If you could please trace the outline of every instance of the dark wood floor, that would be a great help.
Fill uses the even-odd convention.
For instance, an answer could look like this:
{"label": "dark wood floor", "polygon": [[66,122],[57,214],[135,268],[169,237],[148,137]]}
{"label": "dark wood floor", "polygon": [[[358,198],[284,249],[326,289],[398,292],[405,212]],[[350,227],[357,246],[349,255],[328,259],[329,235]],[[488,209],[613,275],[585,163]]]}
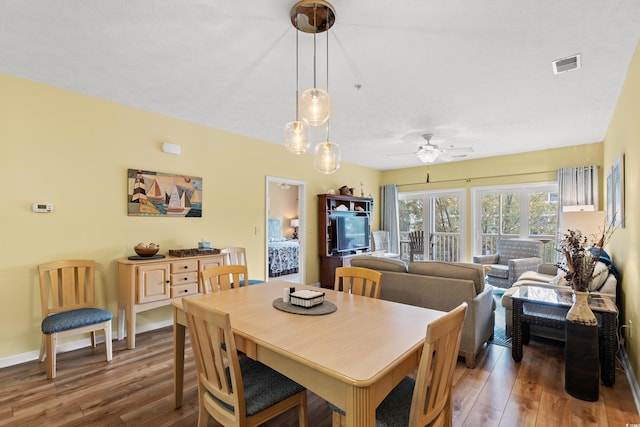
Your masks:
{"label": "dark wood floor", "polygon": [[[137,335],[137,349],[127,350],[124,341],[114,342],[112,363],[105,363],[103,344],[94,351],[90,348],[58,354],[58,378],[52,381],[46,379],[44,363],[30,362],[0,370],[0,425],[19,426],[194,426],[197,420],[197,392],[195,384],[195,367],[191,353],[187,351],[184,406],[177,410],[173,408],[172,343],[171,327]],[[523,362],[517,364],[512,360],[509,348],[489,344],[479,357],[476,369],[467,369],[462,361],[458,362],[454,382],[454,426],[601,426],[625,426],[629,423],[640,423],[640,419],[624,374],[620,369],[617,374],[615,387],[601,386],[600,400],[594,403],[584,402],[569,396],[563,389],[563,347],[550,341],[533,341],[524,350]],[[325,401],[309,393],[309,427],[326,427],[331,425],[331,414]],[[271,427],[297,425],[295,413],[287,413],[265,425]],[[211,427],[219,425],[210,420]]]}

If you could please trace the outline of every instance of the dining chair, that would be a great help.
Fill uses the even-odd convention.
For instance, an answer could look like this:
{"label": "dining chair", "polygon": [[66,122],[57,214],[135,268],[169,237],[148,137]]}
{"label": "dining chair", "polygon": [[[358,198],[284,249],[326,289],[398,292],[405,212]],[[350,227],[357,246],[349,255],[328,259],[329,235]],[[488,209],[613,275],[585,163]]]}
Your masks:
{"label": "dining chair", "polygon": [[[452,384],[462,333],[462,329],[468,304],[464,302],[443,316],[427,325],[426,336],[420,361],[415,379],[409,376],[405,377],[385,398],[376,410],[376,427],[404,426],[415,427],[436,427],[452,425],[452,408],[451,404]],[[333,411],[333,427],[343,426],[345,419],[343,411],[330,404]]]}
{"label": "dining chair", "polygon": [[200,274],[203,287],[203,293],[207,294],[221,290],[228,290],[236,287],[240,287],[248,285],[247,280],[247,267],[244,265],[222,265],[202,270]]}
{"label": "dining chair", "polygon": [[239,358],[229,315],[202,302],[186,297],[182,299],[197,370],[198,384],[198,426],[202,427],[207,426],[209,415],[224,426],[256,426],[293,408],[297,408],[299,426],[307,427],[307,396],[305,388],[267,366],[248,357]]}
{"label": "dining chair", "polygon": [[[220,253],[225,255],[225,264],[230,265],[243,265],[248,267],[247,264],[246,251],[244,247],[226,247],[228,248],[221,249]],[[264,280],[254,279],[248,279],[248,284],[251,285],[265,282]]]}
{"label": "dining chair", "polygon": [[409,232],[409,240],[410,254],[409,258],[410,262],[414,261],[416,255],[421,255],[424,260],[424,232],[420,230],[421,231],[415,231]]}
{"label": "dining chair", "polygon": [[96,331],[104,330],[106,361],[112,361],[112,335],[111,322],[113,317],[111,312],[94,307],[95,283],[95,262],[91,260],[83,260],[73,259],[49,262],[38,265],[40,293],[41,297],[42,320],[41,324],[42,338],[39,359],[42,363],[46,359],[46,371],[48,379],[56,378],[56,345],[59,338],[86,333],[90,333],[92,347],[96,347]]}
{"label": "dining chair", "polygon": [[335,275],[334,290],[349,292],[356,295],[361,295],[376,298],[380,297],[382,273],[371,269],[360,267],[338,267],[335,271]]}

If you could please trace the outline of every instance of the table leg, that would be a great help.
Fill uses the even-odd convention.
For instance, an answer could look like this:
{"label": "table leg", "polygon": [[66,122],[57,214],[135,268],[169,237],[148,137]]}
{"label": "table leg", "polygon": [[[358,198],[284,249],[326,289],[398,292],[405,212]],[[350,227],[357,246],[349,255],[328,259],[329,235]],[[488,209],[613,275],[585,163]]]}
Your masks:
{"label": "table leg", "polygon": [[174,384],[175,408],[178,408],[182,406],[183,396],[184,370],[184,359],[185,335],[186,327],[176,321],[177,309],[174,308],[174,329],[173,333],[174,343]]}
{"label": "table leg", "polygon": [[520,362],[522,359],[522,338],[523,333],[522,329],[523,311],[523,302],[515,298],[511,300],[513,305],[512,314],[512,357],[516,362]]}
{"label": "table leg", "polygon": [[352,387],[349,391],[347,401],[346,418],[345,422],[347,427],[359,427],[368,426],[373,427],[376,425],[375,418],[375,407],[372,408],[371,401],[372,397],[370,388],[364,388]]}
{"label": "table leg", "polygon": [[125,310],[126,309],[118,307],[117,332],[117,339],[121,341],[124,337],[125,325]]}

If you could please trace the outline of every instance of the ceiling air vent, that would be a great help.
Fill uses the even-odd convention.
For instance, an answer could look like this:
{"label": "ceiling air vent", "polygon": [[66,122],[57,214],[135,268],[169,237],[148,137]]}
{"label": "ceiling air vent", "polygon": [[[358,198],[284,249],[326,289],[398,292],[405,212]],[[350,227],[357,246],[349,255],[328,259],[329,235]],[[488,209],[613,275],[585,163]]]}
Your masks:
{"label": "ceiling air vent", "polygon": [[581,68],[581,60],[580,53],[572,56],[553,61],[552,63],[554,72],[554,74],[558,74],[566,72],[575,70]]}

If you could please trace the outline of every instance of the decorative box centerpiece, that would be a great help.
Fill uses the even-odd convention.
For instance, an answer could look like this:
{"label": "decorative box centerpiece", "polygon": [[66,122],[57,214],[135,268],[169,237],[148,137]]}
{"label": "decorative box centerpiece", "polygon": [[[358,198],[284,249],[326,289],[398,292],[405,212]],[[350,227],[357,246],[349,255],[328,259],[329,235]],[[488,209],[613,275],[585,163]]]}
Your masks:
{"label": "decorative box centerpiece", "polygon": [[302,307],[309,308],[322,304],[324,300],[324,292],[315,291],[309,290],[300,290],[295,292],[290,293],[290,303],[293,305]]}

